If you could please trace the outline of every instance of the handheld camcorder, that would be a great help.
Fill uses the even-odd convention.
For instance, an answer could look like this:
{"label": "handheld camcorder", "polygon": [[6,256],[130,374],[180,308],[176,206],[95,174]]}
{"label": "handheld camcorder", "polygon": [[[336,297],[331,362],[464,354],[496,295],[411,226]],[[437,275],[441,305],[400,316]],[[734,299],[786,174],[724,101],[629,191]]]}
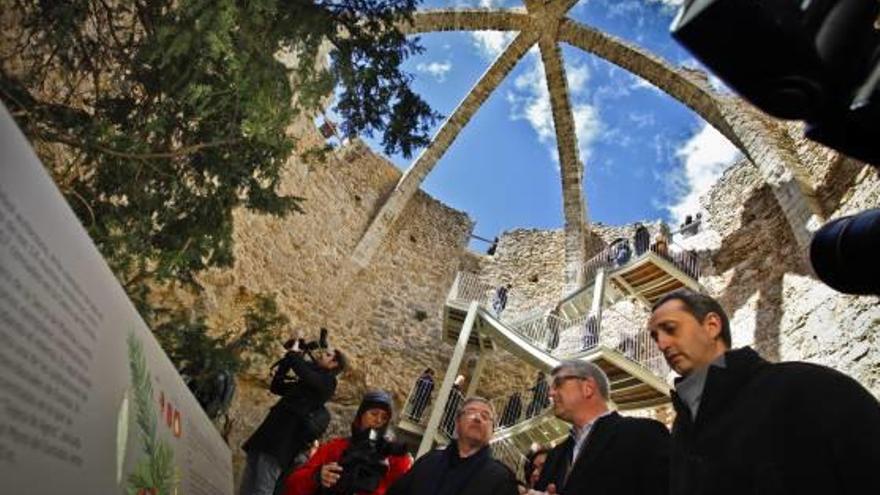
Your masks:
{"label": "handheld camcorder", "polygon": [[[672,36],[731,88],[763,111],[777,118],[806,121],[806,137],[880,169],[880,66],[880,32],[877,28],[880,3],[876,0],[685,0],[671,27]],[[880,218],[876,209],[833,221],[816,232],[811,245],[811,260],[815,273],[829,286],[845,293],[880,295],[880,264],[876,259],[880,242]]]}

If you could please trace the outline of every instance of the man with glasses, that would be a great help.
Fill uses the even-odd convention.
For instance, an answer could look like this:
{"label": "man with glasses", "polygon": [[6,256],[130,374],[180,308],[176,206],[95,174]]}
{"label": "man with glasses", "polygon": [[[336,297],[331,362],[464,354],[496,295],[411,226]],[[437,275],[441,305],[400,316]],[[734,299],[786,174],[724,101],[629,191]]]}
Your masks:
{"label": "man with glasses", "polygon": [[569,438],[551,450],[545,463],[541,476],[532,493],[610,495],[668,495],[669,472],[669,432],[662,423],[649,419],[624,417],[608,408],[609,387],[607,376],[599,367],[586,361],[566,360],[551,371],[550,396],[556,417],[573,424]]}
{"label": "man with glasses", "polygon": [[502,463],[492,458],[489,443],[492,437],[496,418],[494,408],[486,399],[479,397],[471,397],[464,400],[456,416],[456,438],[445,450],[435,450],[420,458],[409,472],[401,478],[388,490],[387,495],[518,495],[518,490],[514,474]]}

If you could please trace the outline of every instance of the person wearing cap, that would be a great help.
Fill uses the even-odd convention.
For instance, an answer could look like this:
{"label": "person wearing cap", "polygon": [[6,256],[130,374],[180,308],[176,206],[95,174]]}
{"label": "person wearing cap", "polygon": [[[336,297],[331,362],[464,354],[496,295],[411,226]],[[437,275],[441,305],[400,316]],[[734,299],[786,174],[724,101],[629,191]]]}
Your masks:
{"label": "person wearing cap", "polygon": [[649,332],[671,368],[679,374],[672,397],[676,415],[672,431],[671,490],[674,495],[714,495],[760,493],[807,495],[818,494],[860,494],[878,490],[880,480],[880,405],[875,397],[859,383],[838,371],[811,363],[795,362],[770,363],[749,347],[733,349],[729,320],[722,306],[714,298],[686,289],[681,289],[663,296],[654,304],[648,325]]}
{"label": "person wearing cap", "polygon": [[403,445],[393,442],[387,431],[393,413],[392,398],[386,391],[375,390],[365,393],[351,425],[351,436],[344,438],[335,438],[320,446],[307,462],[292,472],[285,480],[285,495],[314,495],[320,493],[337,493],[347,495],[384,495],[389,486],[410,469],[413,461]]}
{"label": "person wearing cap", "polygon": [[609,384],[607,376],[596,364],[580,360],[565,360],[551,371],[550,395],[556,417],[573,425],[569,437],[550,451],[534,490],[527,493],[611,495],[665,495],[669,493],[669,432],[663,424],[655,420],[622,416],[608,408]]}
{"label": "person wearing cap", "polygon": [[518,495],[518,486],[514,473],[501,462],[493,458],[489,444],[493,434],[496,417],[494,408],[489,401],[481,397],[469,397],[463,401],[456,415],[456,438],[444,449],[435,450],[421,457],[409,472],[390,487],[387,495]]}

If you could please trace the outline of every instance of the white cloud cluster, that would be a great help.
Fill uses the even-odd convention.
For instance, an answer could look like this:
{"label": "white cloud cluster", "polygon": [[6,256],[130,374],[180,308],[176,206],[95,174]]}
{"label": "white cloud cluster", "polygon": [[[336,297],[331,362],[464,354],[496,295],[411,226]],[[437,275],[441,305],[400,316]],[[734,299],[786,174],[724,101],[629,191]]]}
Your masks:
{"label": "white cloud cluster", "polygon": [[667,207],[675,223],[682,223],[686,215],[691,215],[700,210],[699,198],[706,193],[728,167],[736,161],[741,155],[737,148],[715,129],[705,123],[702,128],[690,139],[677,149],[676,155],[683,163],[683,170],[671,177],[666,181],[674,191],[683,194],[677,202]]}
{"label": "white cloud cluster", "polygon": [[[540,142],[546,145],[554,159],[558,160],[552,109],[544,68],[537,48],[532,48],[524,61],[527,66],[527,70],[514,79],[514,90],[507,93],[507,99],[511,106],[511,119],[516,120],[526,120],[536,133]],[[590,155],[592,143],[600,136],[603,127],[597,108],[581,97],[585,92],[590,76],[589,68],[585,65],[566,64],[566,76],[581,161],[586,161]]]}
{"label": "white cloud cluster", "polygon": [[417,71],[431,75],[439,82],[445,81],[446,74],[452,69],[452,65],[450,61],[447,60],[442,62],[419,63],[416,67]]}
{"label": "white cloud cluster", "polygon": [[483,58],[489,61],[494,61],[510,43],[515,37],[516,33],[504,31],[479,31],[471,33],[474,44]]}

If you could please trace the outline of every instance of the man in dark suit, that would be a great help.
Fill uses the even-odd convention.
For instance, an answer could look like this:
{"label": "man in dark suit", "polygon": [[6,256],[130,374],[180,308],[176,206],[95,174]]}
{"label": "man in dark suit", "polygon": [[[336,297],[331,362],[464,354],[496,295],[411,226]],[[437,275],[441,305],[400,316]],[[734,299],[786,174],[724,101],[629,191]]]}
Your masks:
{"label": "man in dark suit", "polygon": [[827,494],[852,495],[878,491],[880,480],[880,404],[862,385],[838,371],[814,364],[798,362],[769,363],[748,347],[731,350],[731,333],[728,317],[719,303],[709,296],[683,289],[664,296],[654,304],[648,330],[671,367],[681,376],[676,382],[673,400],[676,416],[672,434],[671,473],[671,492],[676,495],[736,495],[757,493],[811,495]]}
{"label": "man in dark suit", "polygon": [[551,450],[535,490],[539,492],[570,495],[584,493],[592,495],[667,495],[669,488],[669,432],[663,424],[649,419],[624,417],[608,409],[609,386],[607,376],[598,366],[585,361],[567,360],[552,370],[550,392],[555,415],[573,425],[570,437],[564,442]]}
{"label": "man in dark suit", "polygon": [[423,456],[415,463],[410,471],[389,488],[386,495],[517,495],[518,491],[515,475],[507,466],[493,458],[489,444],[492,438],[496,418],[494,408],[488,400],[480,397],[469,397],[463,401],[456,414],[455,426],[456,437],[449,446],[442,450],[435,450]]}

